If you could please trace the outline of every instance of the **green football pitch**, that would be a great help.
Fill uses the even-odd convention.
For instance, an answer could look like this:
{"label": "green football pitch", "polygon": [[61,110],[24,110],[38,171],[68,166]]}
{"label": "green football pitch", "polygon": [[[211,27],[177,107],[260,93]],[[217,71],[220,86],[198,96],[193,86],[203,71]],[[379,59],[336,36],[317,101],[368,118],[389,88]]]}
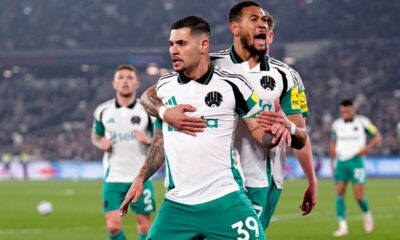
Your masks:
{"label": "green football pitch", "polygon": [[[101,197],[101,181],[2,181],[0,185],[0,239],[15,240],[25,239],[34,240],[89,240],[108,239],[102,210]],[[311,216],[302,217],[298,207],[306,184],[305,180],[287,180],[279,205],[267,234],[268,239],[285,240],[321,240],[334,239],[331,234],[337,227],[334,211],[334,190],[333,183],[329,180],[321,180],[319,187],[319,201]],[[342,239],[383,240],[400,239],[400,179],[369,179],[367,186],[367,194],[375,221],[376,229],[372,234],[365,234],[362,228],[361,212],[353,199],[352,190],[348,188],[347,201],[346,199],[350,234]],[[128,214],[125,218],[124,228],[128,239],[137,239],[136,230],[133,216]],[[48,200],[53,204],[54,210],[50,216],[40,216],[36,210],[37,204],[42,200]],[[154,182],[156,187],[157,201],[158,207],[162,200],[164,189],[160,180]]]}

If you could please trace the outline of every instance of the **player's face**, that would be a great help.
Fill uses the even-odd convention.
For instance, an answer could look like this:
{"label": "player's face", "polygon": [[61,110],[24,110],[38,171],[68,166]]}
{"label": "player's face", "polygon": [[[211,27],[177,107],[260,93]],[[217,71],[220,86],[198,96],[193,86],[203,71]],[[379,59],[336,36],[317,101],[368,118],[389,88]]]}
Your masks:
{"label": "player's face", "polygon": [[340,109],[341,118],[342,118],[346,121],[351,121],[353,119],[354,115],[354,108],[351,106],[341,106]]}
{"label": "player's face", "polygon": [[244,48],[246,48],[250,53],[255,54],[260,54],[265,53],[268,36],[267,34],[268,26],[267,20],[267,16],[263,9],[255,6],[253,6],[242,9],[242,15],[239,22],[239,27],[240,41]]}
{"label": "player's face", "polygon": [[199,61],[201,54],[200,46],[201,48],[201,42],[198,37],[192,35],[190,29],[185,27],[186,28],[175,29],[171,30],[169,42],[169,51],[171,58],[174,70],[178,72],[186,71],[190,71]]}
{"label": "player's face", "polygon": [[139,86],[139,81],[135,72],[126,69],[122,69],[122,70],[117,71],[114,76],[113,85],[114,88],[119,95],[125,97],[129,97],[133,95],[135,93]]}

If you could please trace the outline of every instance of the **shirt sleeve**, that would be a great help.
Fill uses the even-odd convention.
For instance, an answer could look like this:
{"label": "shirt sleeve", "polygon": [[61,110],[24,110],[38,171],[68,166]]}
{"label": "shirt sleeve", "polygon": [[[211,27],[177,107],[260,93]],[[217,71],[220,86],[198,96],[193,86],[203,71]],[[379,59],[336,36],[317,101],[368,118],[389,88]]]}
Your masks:
{"label": "shirt sleeve", "polygon": [[301,114],[302,113],[300,105],[299,95],[298,88],[296,87],[291,87],[293,88],[288,89],[281,102],[280,102],[283,112],[287,115],[297,114]]}
{"label": "shirt sleeve", "polygon": [[105,128],[101,120],[104,109],[101,109],[97,108],[94,113],[94,118],[92,128],[92,130],[96,135],[100,136],[104,136],[105,134]]}
{"label": "shirt sleeve", "polygon": [[290,68],[290,75],[293,81],[294,86],[297,88],[298,94],[298,99],[300,108],[303,115],[303,117],[309,117],[309,115],[310,115],[308,106],[306,93],[306,89],[298,72],[296,71],[292,68]]}
{"label": "shirt sleeve", "polygon": [[337,140],[336,127],[336,123],[335,121],[332,125],[331,132],[331,140]]}
{"label": "shirt sleeve", "polygon": [[364,128],[364,131],[370,136],[374,136],[378,131],[377,127],[366,117],[362,117],[364,116],[360,117],[361,122]]}
{"label": "shirt sleeve", "polygon": [[241,76],[235,79],[230,79],[233,81],[225,80],[232,88],[236,103],[235,108],[236,113],[242,118],[255,118],[256,115],[262,111],[262,109],[260,105],[260,101],[258,96],[248,82]]}

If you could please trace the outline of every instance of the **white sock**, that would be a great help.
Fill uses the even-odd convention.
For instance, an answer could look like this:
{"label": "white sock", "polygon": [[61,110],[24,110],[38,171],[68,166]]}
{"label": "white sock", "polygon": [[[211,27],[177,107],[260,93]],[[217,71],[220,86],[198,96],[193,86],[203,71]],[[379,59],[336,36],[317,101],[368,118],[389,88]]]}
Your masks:
{"label": "white sock", "polygon": [[339,228],[342,229],[348,229],[347,221],[343,219],[342,219],[340,220],[339,221]]}

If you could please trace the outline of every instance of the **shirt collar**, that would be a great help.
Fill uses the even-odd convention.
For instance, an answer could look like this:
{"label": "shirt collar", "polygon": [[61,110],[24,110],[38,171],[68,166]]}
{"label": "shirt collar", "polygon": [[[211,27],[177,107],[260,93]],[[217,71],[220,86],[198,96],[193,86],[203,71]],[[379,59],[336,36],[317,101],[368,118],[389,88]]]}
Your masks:
{"label": "shirt collar", "polygon": [[[198,79],[194,80],[197,82],[201,84],[207,85],[210,81],[214,72],[214,65],[212,62],[211,65],[207,72],[202,76]],[[181,84],[185,84],[191,81],[191,79],[187,77],[182,73],[184,72],[180,72],[179,74],[178,81]]]}
{"label": "shirt collar", "polygon": [[[136,103],[136,98],[133,103],[127,106],[127,108],[133,109]],[[115,106],[116,108],[120,108],[123,107],[119,104],[117,99],[115,99]]]}
{"label": "shirt collar", "polygon": [[[236,52],[233,45],[232,44],[230,51],[230,56],[233,63],[238,64],[243,63],[244,61]],[[259,59],[261,59],[260,64],[260,70],[263,71],[269,71],[270,69],[269,65],[267,61],[267,55],[262,54],[262,55],[259,56]]]}

